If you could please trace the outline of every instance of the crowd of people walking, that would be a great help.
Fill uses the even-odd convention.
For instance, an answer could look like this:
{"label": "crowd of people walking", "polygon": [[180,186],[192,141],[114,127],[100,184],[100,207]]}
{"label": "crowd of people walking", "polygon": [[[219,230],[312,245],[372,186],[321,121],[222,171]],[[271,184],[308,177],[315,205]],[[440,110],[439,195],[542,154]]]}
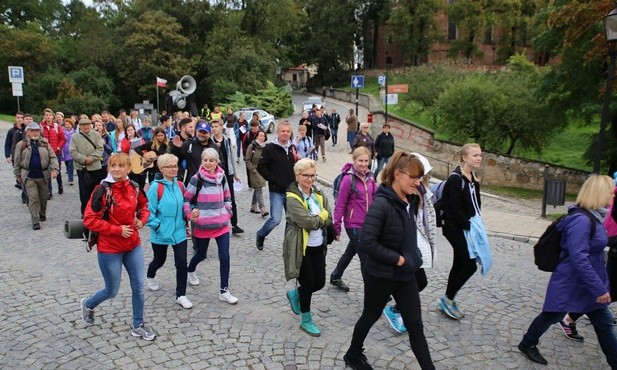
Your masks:
{"label": "crowd of people walking", "polygon": [[[104,287],[81,301],[81,318],[86,325],[94,325],[97,306],[118,294],[123,267],[127,271],[132,294],[132,321],[130,335],[154,341],[157,332],[146,323],[144,311],[146,289],[160,291],[162,283],[156,272],[165,265],[169,245],[173,251],[176,276],[174,302],[186,310],[195,306],[187,296],[187,286],[202,286],[196,270],[206,257],[211,238],[218,246],[219,276],[218,298],[233,306],[241,300],[231,293],[232,273],[230,246],[234,235],[243,234],[234,189],[243,185],[239,176],[242,159],[249,187],[253,190],[249,212],[259,214],[266,222],[255,233],[255,248],[263,252],[268,235],[285,219],[283,254],[284,277],[296,286],[284,292],[294,315],[300,315],[299,329],[316,338],[323,334],[312,306],[325,304],[314,297],[326,285],[326,256],[329,244],[340,240],[343,227],[349,240],[329,277],[330,285],[343,292],[351,291],[342,276],[355,255],[359,258],[364,301],[343,360],[352,369],[373,369],[363,350],[368,334],[382,314],[397,333],[406,333],[415,358],[422,369],[435,369],[425,333],[420,293],[430,283],[425,270],[433,267],[440,247],[435,244],[438,226],[453,249],[453,258],[444,295],[436,299],[435,308],[454,321],[466,317],[455,299],[480,266],[484,276],[491,268],[491,251],[483,224],[478,171],[482,164],[482,148],[476,143],[462,145],[459,164],[437,191],[429,185],[433,167],[423,154],[396,150],[388,123],[373,140],[368,123],[360,123],[353,109],[345,119],[351,160],[342,167],[333,185],[334,203],[331,207],[328,193],[314,183],[318,175],[318,163],[326,161],[326,140],[332,138],[332,147],[337,145],[338,125],[343,121],[333,108],[328,114],[322,106],[303,113],[296,130],[290,121],[279,121],[272,141],[260,127],[259,118],[236,117],[230,109],[225,116],[217,107],[202,118],[180,114],[161,116],[153,128],[149,118],[123,112],[116,118],[107,112],[76,117],[45,109],[40,123],[35,123],[31,115],[18,112],[5,144],[5,157],[13,165],[16,184],[29,211],[33,230],[40,230],[53,195],[52,182],[56,181],[58,194],[63,194],[63,185],[74,186],[76,174],[85,239],[95,246]],[[584,184],[573,208],[557,227],[563,235],[561,242],[562,258],[550,280],[543,312],[533,320],[517,348],[533,362],[548,363],[536,347],[541,335],[556,322],[570,339],[583,340],[576,330],[576,318],[588,315],[610,367],[617,368],[617,342],[608,305],[613,299],[602,251],[615,238],[617,213],[611,205],[617,188],[610,177],[593,175]],[[146,268],[140,230],[148,226],[153,257]],[[188,259],[189,239],[195,253]],[[262,190],[268,185],[268,200]],[[64,167],[67,183],[61,180]]]}

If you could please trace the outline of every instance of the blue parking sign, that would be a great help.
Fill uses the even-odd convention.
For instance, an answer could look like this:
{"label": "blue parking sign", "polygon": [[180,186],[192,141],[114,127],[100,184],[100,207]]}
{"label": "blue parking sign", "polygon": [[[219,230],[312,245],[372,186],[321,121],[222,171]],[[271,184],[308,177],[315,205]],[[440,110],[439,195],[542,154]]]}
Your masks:
{"label": "blue parking sign", "polygon": [[351,78],[351,87],[356,89],[365,87],[364,86],[364,76],[362,75],[352,75]]}
{"label": "blue parking sign", "polygon": [[385,87],[386,82],[386,78],[388,78],[384,75],[380,75],[379,77],[378,75],[378,85],[383,87],[384,85]]}
{"label": "blue parking sign", "polygon": [[19,66],[10,66],[8,67],[9,77],[9,82],[12,83],[24,83],[24,74],[23,67]]}

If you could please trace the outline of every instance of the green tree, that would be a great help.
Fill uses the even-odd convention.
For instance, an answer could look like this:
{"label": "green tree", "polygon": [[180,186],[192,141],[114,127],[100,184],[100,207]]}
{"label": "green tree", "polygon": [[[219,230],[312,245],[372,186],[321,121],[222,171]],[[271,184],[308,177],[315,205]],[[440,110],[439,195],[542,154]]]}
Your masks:
{"label": "green tree", "polygon": [[131,20],[125,25],[123,32],[126,36],[120,51],[116,57],[117,72],[125,98],[132,102],[141,101],[145,99],[154,100],[156,92],[156,76],[167,77],[169,81],[177,80],[184,75],[192,73],[194,63],[192,59],[187,56],[183,49],[189,43],[188,38],[179,33],[181,28],[174,18],[161,11],[145,11],[139,18]]}
{"label": "green tree", "polygon": [[29,23],[35,23],[45,32],[49,34],[54,31],[57,19],[60,18],[64,10],[61,0],[3,0],[0,4],[0,23],[18,28],[22,28],[27,27]]}
{"label": "green tree", "polygon": [[392,28],[391,37],[398,42],[409,64],[416,66],[427,62],[430,49],[434,42],[438,41],[440,33],[436,19],[437,12],[441,9],[441,1],[435,0],[399,0],[393,2],[392,6],[395,11],[393,11],[389,23]]}

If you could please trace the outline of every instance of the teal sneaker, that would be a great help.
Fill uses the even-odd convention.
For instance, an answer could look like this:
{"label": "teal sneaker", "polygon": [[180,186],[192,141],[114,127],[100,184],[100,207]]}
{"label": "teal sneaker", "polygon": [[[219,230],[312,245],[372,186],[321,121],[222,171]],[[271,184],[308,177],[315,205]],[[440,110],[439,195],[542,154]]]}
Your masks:
{"label": "teal sneaker", "polygon": [[384,315],[388,321],[390,325],[396,332],[400,333],[404,333],[407,331],[403,323],[403,321],[399,311],[395,306],[386,306],[383,311]]}
{"label": "teal sneaker", "polygon": [[286,295],[291,307],[292,312],[296,315],[300,315],[300,310],[299,293],[297,288],[295,289],[289,290]]}
{"label": "teal sneaker", "polygon": [[300,327],[300,329],[304,331],[310,335],[315,337],[319,337],[321,335],[320,330],[313,322],[312,319],[312,314],[309,312],[304,312],[306,313],[301,313],[301,318],[302,316]]}
{"label": "teal sneaker", "polygon": [[460,311],[457,306],[455,302],[449,299],[444,295],[438,301],[438,309],[451,318],[456,320],[460,320],[464,315]]}

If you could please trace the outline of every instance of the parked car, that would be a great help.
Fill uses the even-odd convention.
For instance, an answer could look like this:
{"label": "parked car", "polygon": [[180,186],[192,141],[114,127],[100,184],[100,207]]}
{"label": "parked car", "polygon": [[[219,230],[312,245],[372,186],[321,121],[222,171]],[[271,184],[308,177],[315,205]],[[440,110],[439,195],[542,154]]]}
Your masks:
{"label": "parked car", "polygon": [[310,96],[303,104],[303,110],[309,111],[313,108],[312,107],[314,103],[317,107],[325,106],[324,102],[321,97],[317,96]]}
{"label": "parked car", "polygon": [[254,112],[258,112],[260,122],[260,126],[262,130],[268,133],[274,132],[275,128],[275,117],[271,114],[263,110],[253,107],[249,107],[245,108],[241,108],[234,113],[234,114],[238,120],[241,111],[245,113],[246,120],[250,122]]}

